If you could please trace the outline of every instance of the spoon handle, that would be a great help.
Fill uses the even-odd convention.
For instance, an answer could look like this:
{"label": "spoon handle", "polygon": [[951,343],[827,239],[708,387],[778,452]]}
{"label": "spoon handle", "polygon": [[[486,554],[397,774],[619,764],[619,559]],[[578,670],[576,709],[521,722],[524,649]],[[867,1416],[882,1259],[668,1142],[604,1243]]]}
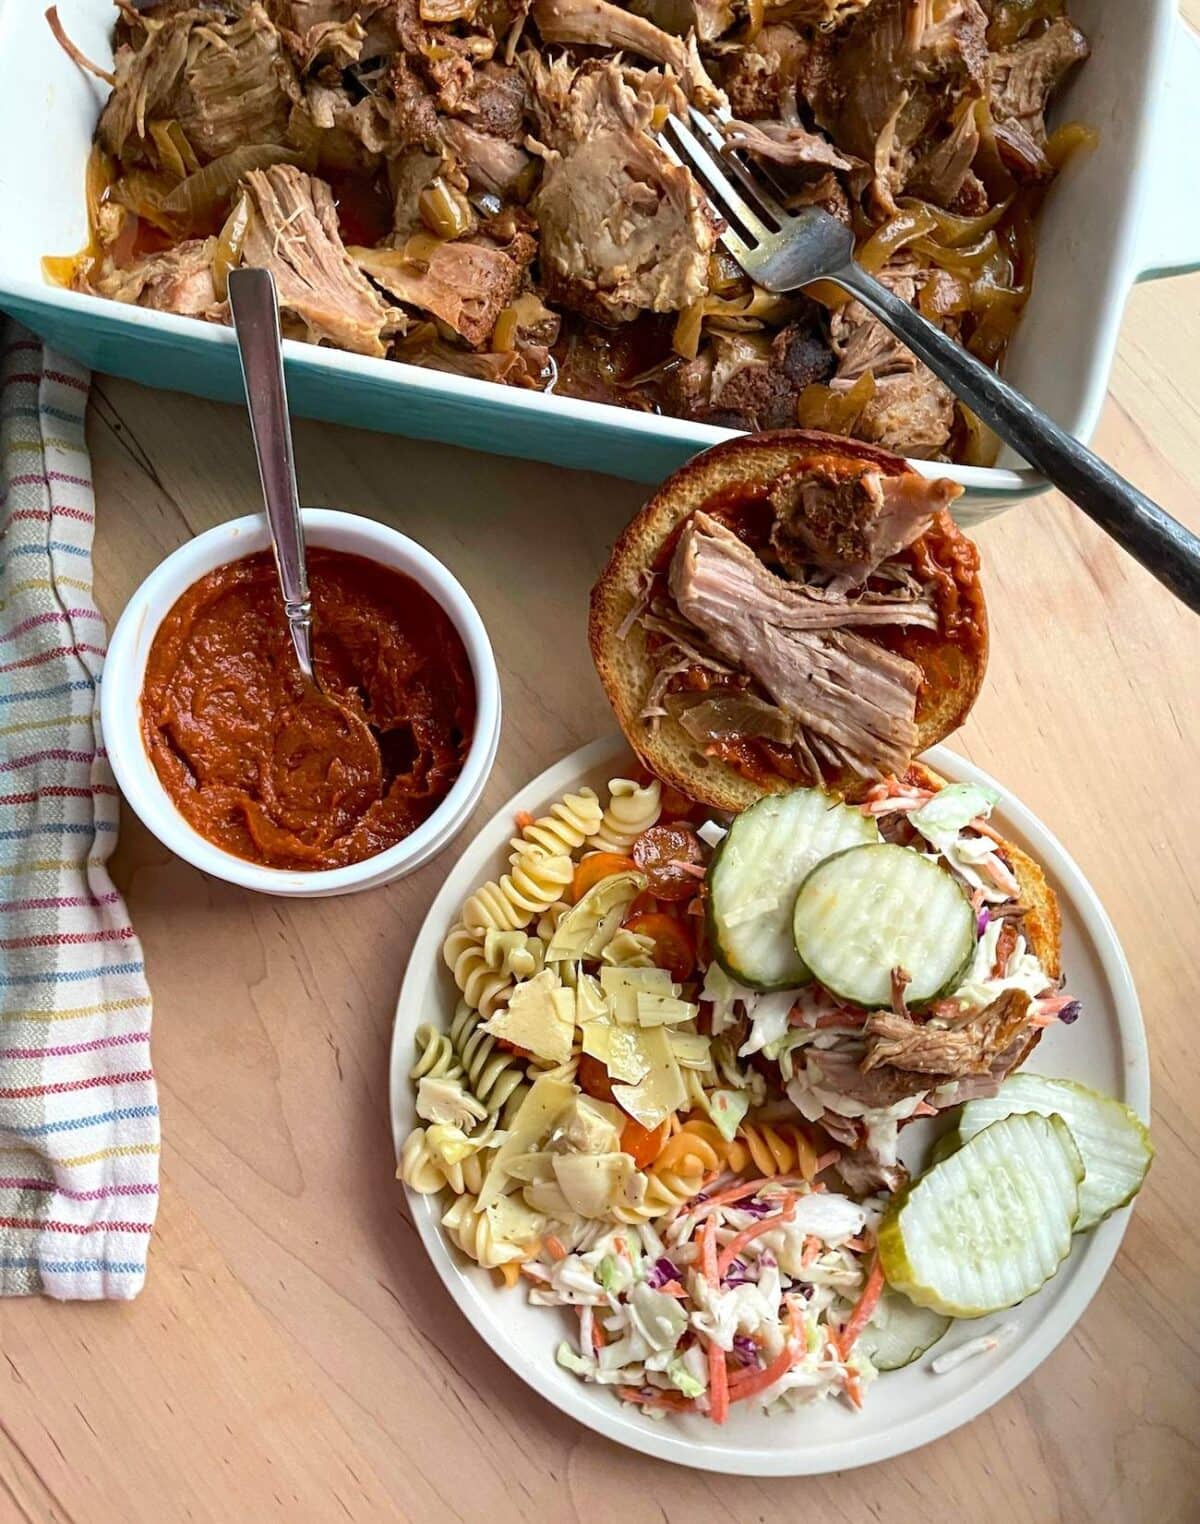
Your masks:
{"label": "spoon handle", "polygon": [[1030,401],[853,262],[831,277],[844,286],[934,371],[990,427],[1194,612],[1200,612],[1200,539],[1050,419]]}
{"label": "spoon handle", "polygon": [[228,294],[239,350],[254,445],[287,621],[300,670],[309,683],[315,682],[312,663],[312,610],[294,465],[290,423],[285,384],[276,288],[270,271],[246,268],[229,272]]}

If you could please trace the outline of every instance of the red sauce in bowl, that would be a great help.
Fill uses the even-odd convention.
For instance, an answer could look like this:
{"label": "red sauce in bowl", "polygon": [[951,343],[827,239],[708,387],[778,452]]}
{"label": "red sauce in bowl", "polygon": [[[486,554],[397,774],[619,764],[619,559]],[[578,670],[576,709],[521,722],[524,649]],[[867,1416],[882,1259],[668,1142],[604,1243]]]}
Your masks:
{"label": "red sauce in bowl", "polygon": [[323,687],[342,707],[312,693],[295,663],[271,555],[265,552],[226,564],[203,577],[177,600],[154,636],[143,681],[141,719],[144,744],[160,780],[179,812],[206,840],[242,858],[273,868],[315,870],[343,867],[377,854],[405,839],[443,800],[462,769],[475,724],[475,689],[466,647],[446,611],[411,577],[363,557],[316,547],[308,556],[314,615],[314,663]]}

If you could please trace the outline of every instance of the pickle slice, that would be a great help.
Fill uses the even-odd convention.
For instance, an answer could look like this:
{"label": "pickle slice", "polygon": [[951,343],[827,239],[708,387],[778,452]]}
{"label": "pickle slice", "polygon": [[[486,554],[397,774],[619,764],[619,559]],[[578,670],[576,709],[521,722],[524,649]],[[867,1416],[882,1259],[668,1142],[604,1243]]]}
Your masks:
{"label": "pickle slice", "polygon": [[919,1305],[950,1317],[976,1317],[1014,1305],[1037,1291],[1056,1271],[1070,1250],[1084,1172],[1083,1160],[1062,1117],[1029,1113],[1009,1116],[982,1130],[953,1154],[930,1169],[888,1208],[877,1241],[887,1282]]}

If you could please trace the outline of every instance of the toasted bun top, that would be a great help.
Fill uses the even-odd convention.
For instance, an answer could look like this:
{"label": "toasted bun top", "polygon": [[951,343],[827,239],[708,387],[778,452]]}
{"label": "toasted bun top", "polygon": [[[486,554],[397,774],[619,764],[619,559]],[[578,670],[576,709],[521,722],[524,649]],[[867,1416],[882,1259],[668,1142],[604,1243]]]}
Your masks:
{"label": "toasted bun top", "polygon": [[[597,670],[625,736],[646,766],[667,782],[706,804],[733,811],[746,808],[765,792],[784,792],[797,784],[772,772],[753,782],[726,762],[709,755],[672,717],[663,717],[652,730],[639,716],[656,668],[641,624],[622,629],[644,590],[647,571],[658,568],[676,530],[689,515],[743,495],[761,497],[783,473],[815,468],[833,476],[859,475],[865,467],[893,477],[911,472],[905,461],[889,452],[838,436],[799,430],[741,436],[702,453],[669,478],[627,526],[592,591],[588,638]],[[960,641],[947,631],[945,614],[940,630],[888,626],[887,646],[920,666],[924,677],[915,709],[919,752],[960,726],[979,691],[986,665],[987,625],[974,548],[941,512],[932,530],[914,544],[954,551],[955,596],[970,627],[971,640]],[[866,790],[866,781],[848,769],[824,777],[823,786],[852,798]]]}

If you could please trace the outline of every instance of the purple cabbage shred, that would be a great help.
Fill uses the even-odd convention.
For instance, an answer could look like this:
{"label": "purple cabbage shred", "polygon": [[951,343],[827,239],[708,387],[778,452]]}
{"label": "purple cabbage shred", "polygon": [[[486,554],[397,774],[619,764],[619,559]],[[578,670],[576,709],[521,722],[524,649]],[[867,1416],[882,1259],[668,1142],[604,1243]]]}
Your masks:
{"label": "purple cabbage shred", "polygon": [[1064,1024],[1072,1024],[1078,1019],[1081,1013],[1081,1003],[1077,1000],[1073,1000],[1059,1012],[1059,1021]]}
{"label": "purple cabbage shred", "polygon": [[733,1352],[741,1361],[744,1366],[757,1366],[760,1362],[758,1348],[752,1339],[745,1335],[735,1335],[733,1342]]}
{"label": "purple cabbage shred", "polygon": [[990,922],[990,913],[988,908],[985,904],[979,911],[977,919],[977,933],[981,938],[986,931]]}
{"label": "purple cabbage shred", "polygon": [[663,1257],[658,1260],[652,1268],[646,1279],[646,1283],[653,1289],[659,1289],[668,1282],[680,1279],[680,1271],[670,1259]]}

